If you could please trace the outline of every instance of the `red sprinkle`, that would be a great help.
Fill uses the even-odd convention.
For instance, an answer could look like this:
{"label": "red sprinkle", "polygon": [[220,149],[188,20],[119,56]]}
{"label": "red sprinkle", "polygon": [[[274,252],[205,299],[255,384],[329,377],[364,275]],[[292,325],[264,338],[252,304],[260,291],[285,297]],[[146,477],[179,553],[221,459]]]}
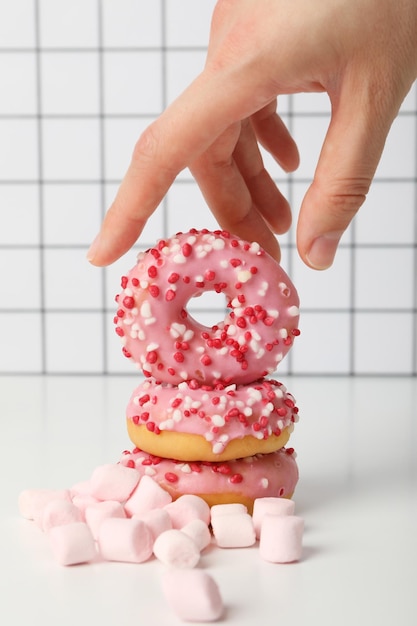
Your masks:
{"label": "red sprinkle", "polygon": [[179,280],[180,276],[178,273],[172,272],[168,278],[168,282],[171,284],[173,284],[175,283]]}
{"label": "red sprinkle", "polygon": [[125,296],[123,299],[123,305],[128,309],[133,309],[133,308],[135,304],[134,298],[131,296]]}
{"label": "red sprinkle", "polygon": [[232,484],[238,484],[242,482],[243,481],[243,477],[241,474],[237,473],[233,475],[229,479]]}
{"label": "red sprinkle", "polygon": [[166,474],[165,472],[165,478],[168,482],[173,483],[174,483],[178,482],[179,478],[178,477],[175,473],[171,472],[167,472]]}
{"label": "red sprinkle", "polygon": [[192,247],[189,243],[185,243],[182,247],[182,252],[185,257],[189,257],[191,255],[192,251]]}
{"label": "red sprinkle", "polygon": [[153,284],[149,286],[149,292],[151,296],[155,298],[159,296],[160,291],[158,286],[154,284]]}
{"label": "red sprinkle", "polygon": [[166,292],[165,296],[165,300],[169,302],[170,301],[171,301],[175,298],[176,294],[176,293],[174,290],[170,289],[169,288]]}

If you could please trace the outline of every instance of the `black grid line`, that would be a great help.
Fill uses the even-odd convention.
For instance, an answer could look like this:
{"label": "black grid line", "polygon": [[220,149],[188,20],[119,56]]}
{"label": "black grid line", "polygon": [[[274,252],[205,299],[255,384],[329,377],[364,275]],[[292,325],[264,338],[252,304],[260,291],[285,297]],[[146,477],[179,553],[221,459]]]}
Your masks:
{"label": "black grid line", "polygon": [[[69,186],[87,187],[96,185],[99,191],[100,213],[101,219],[107,207],[109,188],[118,186],[122,180],[106,169],[106,157],[113,148],[106,135],[107,121],[128,121],[146,123],[156,118],[168,104],[170,55],[180,52],[191,55],[204,53],[207,46],[185,45],[169,45],[169,30],[167,0],[160,0],[161,17],[159,37],[160,43],[153,45],[105,45],[104,36],[103,7],[100,0],[96,1],[97,44],[93,46],[47,46],[42,42],[41,23],[41,11],[45,9],[40,0],[33,0],[34,12],[34,46],[0,47],[0,54],[30,55],[35,60],[35,109],[31,112],[0,111],[0,122],[34,122],[36,129],[36,170],[34,176],[6,175],[0,171],[0,192],[16,187],[32,187],[37,192],[38,234],[36,243],[1,239],[0,254],[7,255],[14,251],[35,253],[39,260],[39,306],[15,306],[5,293],[0,300],[0,316],[31,315],[40,320],[40,366],[32,372],[22,364],[20,368],[0,369],[1,374],[42,374],[63,375],[51,368],[48,357],[51,344],[48,322],[48,315],[96,316],[100,323],[100,342],[103,352],[101,366],[96,368],[95,374],[134,375],[135,368],[122,368],[121,373],[112,364],[113,347],[110,343],[108,329],[113,310],[109,304],[113,269],[97,269],[97,280],[100,284],[99,296],[92,306],[82,306],[82,297],[75,307],[49,305],[47,296],[52,287],[48,282],[49,252],[73,252],[77,256],[87,251],[88,245],[71,239],[66,243],[51,240],[46,237],[45,225],[47,218],[45,193],[50,187],[59,190]],[[357,344],[359,333],[358,316],[373,316],[377,319],[386,316],[403,316],[410,324],[411,363],[404,366],[404,373],[416,376],[417,372],[417,90],[412,105],[400,110],[398,117],[413,128],[413,171],[394,175],[388,171],[385,175],[377,174],[373,183],[389,186],[411,185],[413,189],[414,218],[413,231],[407,241],[361,240],[355,220],[350,228],[350,237],[340,244],[339,250],[346,253],[348,284],[344,285],[347,295],[347,304],[336,302],[332,308],[323,307],[319,301],[302,307],[302,315],[346,316],[349,322],[348,366],[344,373],[353,376],[359,372]],[[133,102],[129,112],[106,112],[106,53],[156,53],[160,53],[161,65],[160,75],[153,77],[161,92],[161,109],[136,112]],[[95,54],[98,60],[97,109],[93,112],[50,112],[46,110],[43,93],[42,59],[61,54]],[[45,146],[45,126],[49,121],[98,122],[98,160],[97,175],[84,178],[47,175]],[[361,256],[375,251],[412,256],[414,265],[409,273],[409,284],[405,285],[410,295],[410,306],[361,306],[357,292],[360,275],[366,268],[360,266]],[[329,120],[329,110],[298,110],[296,96],[287,96],[287,104],[282,117],[292,133],[298,120]],[[292,207],[296,203],[298,186],[308,186],[313,178],[293,172],[287,175],[273,175],[276,185],[285,186],[287,197]],[[169,193],[163,200],[160,208],[159,237],[168,237],[176,207],[174,197]],[[281,247],[286,260],[286,268],[290,275],[297,272],[297,258],[293,226],[288,237],[283,240]],[[305,372],[292,351],[287,355],[285,375],[320,375],[320,369]],[[189,175],[176,179],[173,189],[186,192],[197,185]],[[136,251],[153,245],[155,240],[144,234],[132,251],[131,259]],[[206,306],[202,313],[223,315],[224,308]],[[95,372],[85,371],[81,359],[78,371],[85,376]],[[385,374],[377,369],[360,375]],[[177,230],[184,230],[179,220]],[[77,373],[69,367],[67,374]],[[326,376],[333,373],[327,367]],[[116,282],[114,289],[115,294],[119,287]],[[132,136],[132,150],[136,138]]]}

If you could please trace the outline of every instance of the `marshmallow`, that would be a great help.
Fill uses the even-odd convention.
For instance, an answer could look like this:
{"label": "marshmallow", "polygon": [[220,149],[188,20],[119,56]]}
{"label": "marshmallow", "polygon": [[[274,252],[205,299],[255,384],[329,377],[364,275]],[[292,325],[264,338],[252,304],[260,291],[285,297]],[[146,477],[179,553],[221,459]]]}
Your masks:
{"label": "marshmallow", "polygon": [[248,511],[247,507],[241,503],[228,503],[226,504],[219,504],[211,506],[211,517],[218,515],[225,515],[237,513],[247,513]]}
{"label": "marshmallow", "polygon": [[47,503],[53,500],[62,500],[71,501],[69,490],[65,489],[61,490],[39,489],[28,489],[23,491],[19,494],[18,503],[19,512],[24,518],[37,521],[37,523],[41,526],[43,510]]}
{"label": "marshmallow", "polygon": [[200,558],[200,550],[192,538],[180,530],[176,529],[171,529],[160,534],[154,542],[153,551],[156,558],[166,565],[178,568],[192,568],[196,566]]}
{"label": "marshmallow", "polygon": [[181,620],[193,622],[203,622],[216,621],[223,615],[224,609],[223,602],[218,585],[214,580],[206,571],[199,569],[186,569],[182,570],[171,570],[164,573],[162,577],[162,589],[167,602],[170,607]]}
{"label": "marshmallow", "polygon": [[259,548],[260,555],[264,560],[276,563],[285,563],[297,561],[301,558],[302,550],[302,540],[304,528],[304,521],[301,517],[289,515],[290,516],[282,516],[266,514],[263,519],[261,528]]}
{"label": "marshmallow", "polygon": [[125,504],[125,509],[128,515],[128,516],[139,515],[146,513],[152,509],[161,508],[172,502],[172,496],[165,490],[152,478],[150,476],[144,475],[135,489]]}
{"label": "marshmallow", "polygon": [[85,513],[85,520],[89,527],[95,540],[97,540],[100,526],[105,519],[112,518],[125,518],[126,516],[124,509],[121,503],[117,501],[109,501],[101,502],[94,504],[86,508]]}
{"label": "marshmallow", "polygon": [[71,498],[74,498],[76,496],[86,496],[90,495],[91,491],[91,485],[89,480],[87,481],[88,480],[84,481],[81,481],[73,485],[70,489]]}
{"label": "marshmallow", "polygon": [[136,516],[135,514],[132,519],[140,519],[145,522],[148,527],[151,531],[154,540],[164,531],[172,529],[172,524],[171,519],[168,513],[164,509],[156,508],[146,513]]}
{"label": "marshmallow", "polygon": [[75,522],[75,523],[52,527],[48,534],[51,548],[55,559],[62,565],[66,566],[84,563],[88,562],[94,559],[96,555],[96,550],[94,540],[90,530],[85,522]]}
{"label": "marshmallow", "polygon": [[149,559],[152,555],[153,539],[152,533],[145,523],[141,520],[132,518],[108,518],[102,521],[98,531],[98,544],[101,555],[105,560],[135,563],[141,563]]}
{"label": "marshmallow", "polygon": [[42,523],[42,530],[47,531],[54,527],[77,522],[82,522],[84,521],[82,512],[71,502],[64,500],[52,500],[43,508]]}
{"label": "marshmallow", "polygon": [[101,502],[101,501],[89,495],[83,495],[73,495],[72,500],[73,504],[80,510],[85,518],[85,512],[87,508]]}
{"label": "marshmallow", "polygon": [[203,520],[199,519],[194,519],[184,526],[182,527],[181,531],[193,539],[200,551],[204,550],[211,542],[211,534],[208,526]]}
{"label": "marshmallow", "polygon": [[217,545],[222,548],[239,548],[252,546],[256,541],[256,537],[254,528],[252,518],[248,513],[236,513],[225,515],[217,515],[212,518],[212,526],[213,532]]}
{"label": "marshmallow", "polygon": [[294,515],[295,505],[294,501],[286,498],[274,497],[265,497],[261,498],[255,499],[254,503],[252,516],[257,538],[259,539],[261,526],[263,518],[266,514],[281,515]]}
{"label": "marshmallow", "polygon": [[91,490],[90,495],[100,500],[114,500],[122,502],[127,500],[139,482],[140,476],[139,472],[133,468],[126,467],[120,464],[106,464],[98,467],[94,470],[90,480]]}
{"label": "marshmallow", "polygon": [[169,505],[165,506],[165,510],[169,513],[172,522],[173,528],[180,529],[194,519],[199,519],[203,521],[208,525],[210,522],[210,507],[203,499],[198,496],[190,494],[186,494],[181,496]]}

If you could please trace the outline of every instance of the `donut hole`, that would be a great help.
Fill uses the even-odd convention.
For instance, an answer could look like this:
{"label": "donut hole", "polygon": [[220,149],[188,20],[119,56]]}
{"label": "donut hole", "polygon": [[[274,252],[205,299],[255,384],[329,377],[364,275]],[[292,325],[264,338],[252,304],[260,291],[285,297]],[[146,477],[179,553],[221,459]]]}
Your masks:
{"label": "donut hole", "polygon": [[185,308],[188,314],[196,323],[206,327],[211,328],[223,321],[228,311],[225,294],[212,291],[206,291],[201,294],[195,296],[190,299]]}

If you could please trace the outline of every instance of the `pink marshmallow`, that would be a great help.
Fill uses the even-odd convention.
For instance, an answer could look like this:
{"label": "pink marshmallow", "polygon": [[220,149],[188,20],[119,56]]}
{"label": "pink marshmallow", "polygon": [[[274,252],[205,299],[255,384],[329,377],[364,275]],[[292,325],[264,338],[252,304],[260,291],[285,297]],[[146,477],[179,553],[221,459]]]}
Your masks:
{"label": "pink marshmallow", "polygon": [[94,497],[89,495],[83,495],[73,495],[72,500],[73,504],[78,508],[85,517],[85,512],[87,508],[101,502],[101,501]]}
{"label": "pink marshmallow", "polygon": [[190,494],[186,494],[181,496],[170,504],[164,507],[169,514],[172,522],[173,528],[180,529],[194,519],[199,519],[203,521],[208,525],[210,522],[210,507],[203,499],[198,496]]}
{"label": "pink marshmallow", "polygon": [[172,502],[172,496],[165,490],[152,478],[150,476],[144,475],[131,495],[125,504],[125,509],[128,516],[139,515],[146,513],[153,509],[161,508]]}
{"label": "pink marshmallow", "polygon": [[78,522],[82,522],[84,521],[82,512],[71,502],[66,500],[52,500],[47,503],[43,510],[42,521],[42,529],[47,532],[53,527]]}
{"label": "pink marshmallow", "polygon": [[72,486],[70,489],[71,498],[74,498],[76,496],[86,496],[91,494],[91,486],[90,481],[80,481]]}
{"label": "pink marshmallow", "polygon": [[236,514],[218,515],[212,518],[212,526],[213,532],[217,545],[222,548],[235,548],[248,547],[254,545],[256,541],[256,537],[254,528],[252,518],[248,513],[234,513]]}
{"label": "pink marshmallow", "polygon": [[98,534],[98,544],[101,555],[105,560],[114,561],[136,563],[141,563],[148,560],[151,557],[153,548],[153,537],[151,531],[142,520],[131,518],[108,518],[101,523]]}
{"label": "pink marshmallow", "polygon": [[94,470],[90,480],[91,490],[91,495],[96,498],[103,501],[112,500],[123,502],[127,500],[139,482],[140,476],[139,472],[133,468],[126,467],[120,464],[106,464],[98,467]]}
{"label": "pink marshmallow", "polygon": [[182,527],[181,531],[193,539],[201,553],[211,542],[211,534],[208,526],[203,520],[199,519],[194,519],[184,526]]}
{"label": "pink marshmallow", "polygon": [[43,510],[47,503],[52,500],[62,500],[71,501],[69,490],[65,489],[61,490],[43,489],[28,489],[23,491],[19,494],[18,503],[19,512],[24,518],[37,521],[40,526],[41,524]]}
{"label": "pink marshmallow", "polygon": [[261,526],[263,518],[266,514],[279,515],[294,515],[295,507],[294,501],[289,499],[277,497],[266,497],[255,499],[252,516],[257,538],[259,539]]}
{"label": "pink marshmallow", "polygon": [[154,542],[153,551],[156,558],[166,565],[182,569],[195,567],[199,561],[200,557],[200,550],[192,538],[178,529],[171,529],[160,534]]}
{"label": "pink marshmallow", "polygon": [[171,519],[168,513],[164,509],[160,508],[156,508],[146,513],[136,516],[135,514],[132,519],[140,519],[145,522],[149,529],[151,530],[154,540],[164,531],[172,529],[172,524]]}
{"label": "pink marshmallow", "polygon": [[94,504],[86,508],[85,513],[85,520],[89,527],[95,540],[97,540],[100,526],[105,519],[112,518],[125,518],[126,516],[124,509],[121,503],[117,501],[106,501]]}
{"label": "pink marshmallow", "polygon": [[214,580],[206,571],[199,569],[185,569],[183,570],[171,570],[164,573],[162,577],[162,589],[167,602],[170,607],[181,620],[193,622],[206,622],[215,621],[221,618],[224,612],[224,606],[218,585]]}
{"label": "pink marshmallow", "polygon": [[290,516],[282,516],[266,514],[263,519],[261,528],[259,548],[260,555],[264,560],[275,563],[287,563],[297,561],[301,558],[302,552],[302,542],[304,527],[304,521],[301,517],[289,515]]}
{"label": "pink marshmallow", "polygon": [[55,558],[60,564],[66,566],[84,563],[91,561],[97,556],[94,540],[90,530],[86,524],[82,522],[75,522],[75,523],[54,527],[49,531],[48,535],[52,551]]}
{"label": "pink marshmallow", "polygon": [[229,503],[225,504],[219,504],[211,506],[211,517],[218,515],[227,515],[237,513],[246,513],[248,512],[247,508],[244,504],[240,503]]}

